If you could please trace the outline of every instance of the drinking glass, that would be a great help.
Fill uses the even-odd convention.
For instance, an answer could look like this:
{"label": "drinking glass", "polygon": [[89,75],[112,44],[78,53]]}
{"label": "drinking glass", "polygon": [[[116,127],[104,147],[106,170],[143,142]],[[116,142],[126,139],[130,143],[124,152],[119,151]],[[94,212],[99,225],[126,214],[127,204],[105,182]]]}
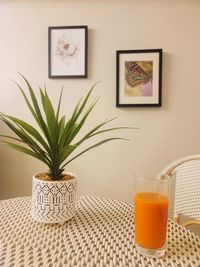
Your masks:
{"label": "drinking glass", "polygon": [[134,211],[135,215],[135,242],[137,251],[141,254],[149,257],[158,258],[164,256],[165,252],[166,241],[167,227],[168,214],[169,198],[169,176],[163,176],[158,178],[154,178],[146,176],[136,176],[135,179]]}

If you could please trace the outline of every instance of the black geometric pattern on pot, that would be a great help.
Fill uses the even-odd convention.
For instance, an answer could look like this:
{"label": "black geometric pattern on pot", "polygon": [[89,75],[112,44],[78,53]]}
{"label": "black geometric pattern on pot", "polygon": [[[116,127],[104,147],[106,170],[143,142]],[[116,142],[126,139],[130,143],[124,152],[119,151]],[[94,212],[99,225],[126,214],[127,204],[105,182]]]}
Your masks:
{"label": "black geometric pattern on pot", "polygon": [[62,182],[58,183],[47,183],[33,180],[32,208],[32,215],[37,217],[41,220],[45,220],[45,219],[49,220],[53,222],[58,222],[62,220],[71,218],[74,214],[75,205],[76,189],[77,184],[75,180],[69,181],[66,183]]}

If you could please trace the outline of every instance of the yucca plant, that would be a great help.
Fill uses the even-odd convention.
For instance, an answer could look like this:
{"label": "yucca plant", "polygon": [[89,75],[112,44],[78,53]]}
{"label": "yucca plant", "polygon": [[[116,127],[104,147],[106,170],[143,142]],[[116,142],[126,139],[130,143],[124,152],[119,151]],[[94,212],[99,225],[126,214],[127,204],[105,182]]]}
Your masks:
{"label": "yucca plant", "polygon": [[62,89],[61,91],[57,108],[55,110],[49,97],[46,90],[39,87],[40,93],[40,101],[39,103],[32,87],[26,78],[22,75],[29,92],[29,98],[25,93],[21,86],[17,83],[16,84],[20,90],[26,103],[38,126],[38,130],[36,129],[28,123],[16,117],[7,115],[2,113],[0,115],[0,119],[15,133],[16,137],[5,135],[0,135],[2,137],[7,139],[2,141],[12,148],[36,158],[48,166],[48,173],[52,180],[61,180],[65,166],[75,159],[88,151],[105,143],[118,139],[127,140],[123,138],[113,137],[104,139],[75,154],[74,153],[79,146],[88,139],[100,134],[119,129],[124,129],[129,127],[119,127],[102,129],[103,126],[109,123],[114,119],[106,120],[98,124],[80,139],[76,142],[75,140],[86,120],[96,104],[98,99],[94,101],[87,108],[88,101],[92,92],[96,85],[92,86],[92,87],[84,98],[79,100],[73,111],[72,116],[68,119],[66,119],[65,115],[60,116],[60,109],[62,97]]}

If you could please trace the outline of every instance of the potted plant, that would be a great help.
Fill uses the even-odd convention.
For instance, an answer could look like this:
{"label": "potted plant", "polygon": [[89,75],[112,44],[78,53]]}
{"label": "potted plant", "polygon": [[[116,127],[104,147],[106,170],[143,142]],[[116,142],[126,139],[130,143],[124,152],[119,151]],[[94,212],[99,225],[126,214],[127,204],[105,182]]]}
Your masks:
{"label": "potted plant", "polygon": [[62,97],[62,89],[61,91],[57,108],[55,109],[47,93],[46,89],[39,88],[40,92],[40,103],[37,98],[29,82],[24,76],[20,74],[25,82],[29,93],[29,98],[18,82],[16,84],[20,90],[25,101],[38,127],[38,130],[30,124],[16,117],[1,113],[0,118],[14,133],[16,137],[8,135],[0,135],[1,137],[5,138],[4,142],[10,147],[36,158],[44,163],[48,167],[48,171],[33,175],[32,202],[31,214],[33,218],[39,222],[50,223],[62,223],[73,217],[75,213],[76,185],[76,177],[73,173],[65,172],[65,167],[73,160],[92,149],[110,141],[124,138],[113,137],[107,138],[92,145],[74,155],[74,153],[81,144],[87,140],[97,135],[110,131],[127,128],[128,127],[119,127],[102,129],[102,127],[114,119],[106,120],[98,124],[77,141],[75,140],[86,120],[96,104],[97,100],[93,102],[86,108],[91,94],[96,84],[92,87],[84,98],[79,100],[72,113],[70,118],[66,119],[65,115],[60,116],[60,109]]}

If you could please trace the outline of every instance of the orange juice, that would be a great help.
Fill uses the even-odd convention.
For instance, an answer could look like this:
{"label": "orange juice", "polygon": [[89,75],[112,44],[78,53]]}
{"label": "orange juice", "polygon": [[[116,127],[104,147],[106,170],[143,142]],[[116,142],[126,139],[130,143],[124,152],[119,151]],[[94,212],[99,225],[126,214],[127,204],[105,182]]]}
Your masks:
{"label": "orange juice", "polygon": [[162,248],[165,245],[166,239],[167,220],[168,216],[168,197],[158,193],[148,192],[141,192],[136,194],[134,199],[135,215],[135,237],[136,243],[140,246],[145,248],[156,249]]}

